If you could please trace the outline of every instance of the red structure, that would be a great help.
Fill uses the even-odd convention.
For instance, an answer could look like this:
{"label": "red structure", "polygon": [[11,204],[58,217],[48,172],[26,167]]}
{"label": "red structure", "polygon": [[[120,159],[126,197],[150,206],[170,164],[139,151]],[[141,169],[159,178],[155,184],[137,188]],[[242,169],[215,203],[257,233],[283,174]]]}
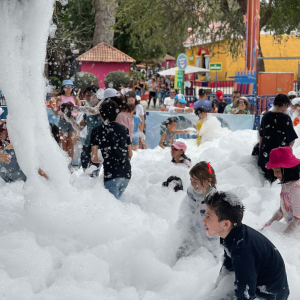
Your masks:
{"label": "red structure", "polygon": [[129,64],[137,62],[132,58],[119,50],[105,43],[101,43],[91,49],[78,57],[76,60],[81,62],[81,68],[80,66],[82,72],[89,72],[97,76],[99,83],[100,88],[104,88],[104,80],[108,73],[115,71],[123,71],[127,73],[129,72]]}
{"label": "red structure", "polygon": [[170,55],[166,54],[166,55],[161,66],[167,68],[167,64],[168,66],[168,68],[172,68],[175,67],[176,60],[175,57],[174,57]]}

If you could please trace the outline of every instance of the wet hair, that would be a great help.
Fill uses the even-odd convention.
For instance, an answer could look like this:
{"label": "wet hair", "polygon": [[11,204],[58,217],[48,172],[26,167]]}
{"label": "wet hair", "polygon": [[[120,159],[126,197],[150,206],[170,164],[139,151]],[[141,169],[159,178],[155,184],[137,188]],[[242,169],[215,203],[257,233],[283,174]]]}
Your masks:
{"label": "wet hair", "polygon": [[163,124],[167,127],[169,125],[170,125],[175,122],[177,123],[177,120],[175,118],[171,117],[169,117],[166,121],[165,120]]}
{"label": "wet hair", "polygon": [[128,104],[126,100],[122,97],[122,95],[119,97],[114,97],[108,98],[113,101],[117,104],[117,105],[120,112],[128,112],[129,110]]}
{"label": "wet hair", "polygon": [[181,178],[175,176],[171,176],[167,179],[168,180],[164,182],[163,181],[162,186],[168,187],[170,183],[174,181],[176,182],[174,187],[174,191],[176,192],[180,190],[183,190],[183,186]]}
{"label": "wet hair", "polygon": [[282,176],[282,181],[279,183],[282,184],[292,181],[296,181],[300,179],[299,173],[300,169],[299,170],[300,165],[297,165],[297,166],[290,168],[281,168]]}
{"label": "wet hair", "polygon": [[110,123],[115,121],[117,117],[118,113],[118,106],[115,101],[109,100],[105,100],[101,105],[99,108],[100,114],[104,121],[108,121]]}
{"label": "wet hair", "polygon": [[90,91],[91,93],[96,94],[99,88],[97,86],[93,85],[92,86],[88,86],[84,91],[83,93],[85,96],[86,92]]}
{"label": "wet hair", "polygon": [[205,203],[210,209],[214,211],[218,218],[219,223],[220,222],[225,220],[229,220],[235,228],[236,227],[241,226],[244,212],[245,209],[242,203],[236,194],[229,192],[222,192],[212,191],[207,195],[205,199]]}
{"label": "wet hair", "polygon": [[199,180],[203,186],[204,181],[210,179],[211,179],[211,183],[210,183],[212,187],[216,188],[217,181],[216,178],[215,172],[212,166],[210,167],[211,171],[211,174],[209,174],[209,170],[208,163],[204,161],[202,161],[193,166],[193,168],[189,171],[190,176]]}
{"label": "wet hair", "polygon": [[[180,163],[184,163],[184,159],[189,160],[191,163],[191,159],[186,156],[185,153],[183,153],[180,158],[179,161],[180,159]],[[173,157],[171,161],[171,162],[175,163],[175,159]]]}
{"label": "wet hair", "polygon": [[277,96],[275,97],[273,105],[278,106],[283,106],[287,104],[290,104],[291,103],[287,95],[283,94],[277,94],[279,95],[275,95]]}
{"label": "wet hair", "polygon": [[206,93],[207,92],[203,89],[199,89],[199,93],[198,91],[199,97],[203,97]]}

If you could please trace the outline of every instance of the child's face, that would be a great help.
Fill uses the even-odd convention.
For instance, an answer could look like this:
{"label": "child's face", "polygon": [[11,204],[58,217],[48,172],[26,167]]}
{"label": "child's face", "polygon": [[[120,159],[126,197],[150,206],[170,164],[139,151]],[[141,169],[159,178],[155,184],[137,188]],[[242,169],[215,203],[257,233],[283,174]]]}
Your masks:
{"label": "child's face", "polygon": [[131,97],[127,98],[128,105],[129,104],[135,104],[135,98],[134,97]]}
{"label": "child's face", "polygon": [[170,123],[172,124],[167,125],[167,128],[168,132],[174,132],[176,129],[177,123],[175,122]]}
{"label": "child's face", "polygon": [[273,168],[274,176],[281,181],[282,181],[282,173],[281,168]]}
{"label": "child's face", "polygon": [[199,117],[199,119],[206,119],[207,117],[207,113],[205,112],[203,112],[198,115]]}
{"label": "child's face", "polygon": [[201,182],[198,178],[195,178],[191,176],[190,177],[191,184],[195,191],[196,192],[202,194],[206,194],[206,192],[209,188],[209,180],[205,180]]}
{"label": "child's face", "polygon": [[182,157],[180,156],[184,153],[183,150],[177,149],[175,147],[171,146],[171,155],[173,158]]}
{"label": "child's face", "polygon": [[218,235],[220,236],[220,235],[224,230],[222,222],[224,221],[219,222],[218,218],[214,211],[207,205],[206,208],[206,215],[204,219],[201,221],[203,222],[208,236],[211,237]]}

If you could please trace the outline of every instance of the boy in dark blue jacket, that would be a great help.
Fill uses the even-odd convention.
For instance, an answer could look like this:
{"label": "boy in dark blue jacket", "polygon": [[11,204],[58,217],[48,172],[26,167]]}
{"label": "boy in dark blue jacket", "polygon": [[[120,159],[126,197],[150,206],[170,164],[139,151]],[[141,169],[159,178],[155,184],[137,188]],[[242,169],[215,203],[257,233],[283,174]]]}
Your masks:
{"label": "boy in dark blue jacket", "polygon": [[235,272],[235,299],[261,299],[284,300],[288,299],[289,294],[289,290],[284,262],[280,254],[276,248],[265,236],[248,226],[242,224],[244,208],[242,203],[235,194],[227,192],[215,192],[208,194],[205,200],[206,206],[206,216],[203,221],[207,234],[211,237],[216,235],[220,236],[220,242],[224,247],[224,260],[218,281],[231,272]]}

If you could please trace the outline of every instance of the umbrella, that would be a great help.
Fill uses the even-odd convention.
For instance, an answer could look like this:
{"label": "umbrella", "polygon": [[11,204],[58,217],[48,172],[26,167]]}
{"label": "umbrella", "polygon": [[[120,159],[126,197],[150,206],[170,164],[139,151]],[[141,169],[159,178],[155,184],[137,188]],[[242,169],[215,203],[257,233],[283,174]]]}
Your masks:
{"label": "umbrella", "polygon": [[[195,67],[193,66],[188,66],[185,70],[185,74],[195,73],[202,72],[202,73],[211,72],[208,69]],[[178,69],[178,67],[174,67],[163,71],[157,72],[161,75],[164,76],[171,75],[175,75],[175,73]]]}

